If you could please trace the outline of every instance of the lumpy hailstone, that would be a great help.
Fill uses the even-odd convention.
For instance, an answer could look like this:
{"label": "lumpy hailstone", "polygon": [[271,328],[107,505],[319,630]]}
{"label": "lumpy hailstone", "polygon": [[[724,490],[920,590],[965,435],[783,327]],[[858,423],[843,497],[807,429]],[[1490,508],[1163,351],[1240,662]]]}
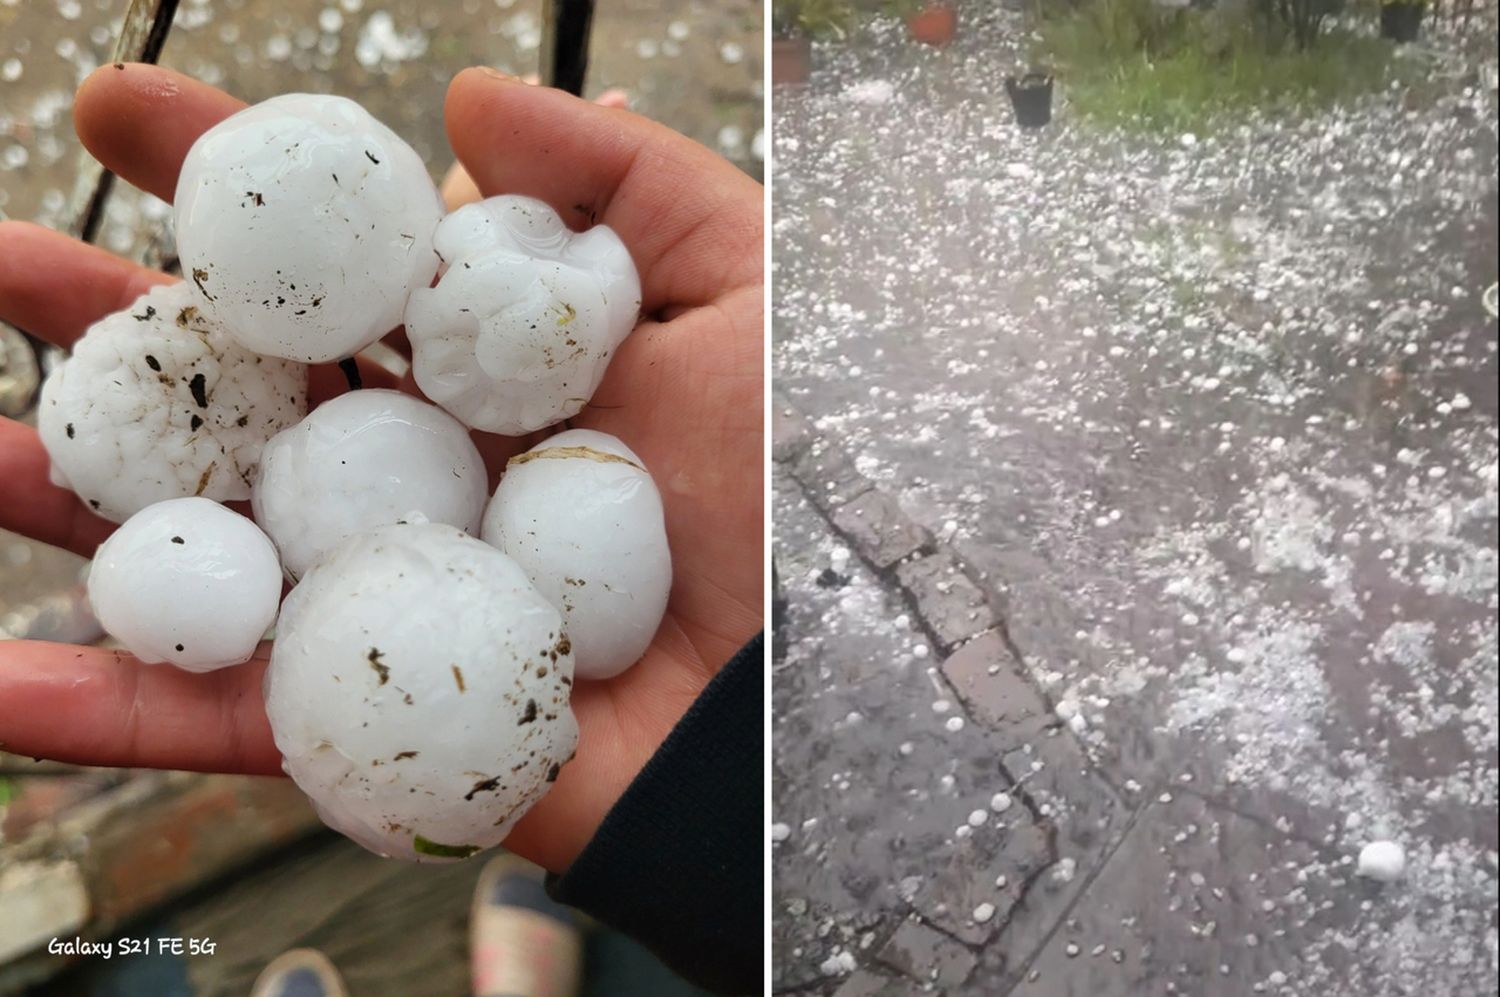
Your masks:
{"label": "lumpy hailstone", "polygon": [[176,240],[183,270],[205,311],[225,322],[242,344],[258,353],[307,362],[325,362],[347,357],[399,326],[409,294],[429,284],[439,265],[431,241],[444,207],[420,157],[402,139],[351,100],[335,96],[287,94],[250,106],[209,129],[191,146],[182,167],[174,198]]}
{"label": "lumpy hailstone", "polygon": [[354,537],[313,567],[285,600],[266,681],[266,709],[287,772],[313,801],[325,823],[378,854],[419,861],[461,858],[499,843],[528,808],[543,796],[576,747],[577,727],[569,702],[574,664],[560,616],[506,555],[449,525],[411,524],[386,527]]}
{"label": "lumpy hailstone", "polygon": [[101,626],[135,656],[148,663],[168,662],[189,671],[201,672],[246,662],[276,617],[282,582],[276,552],[268,537],[250,520],[208,499],[188,497],[157,503],[131,517],[98,548],[88,578],[88,598]]}
{"label": "lumpy hailstone", "polygon": [[1404,849],[1397,843],[1389,840],[1378,840],[1366,844],[1359,853],[1356,872],[1361,876],[1383,882],[1391,882],[1400,878],[1404,872],[1406,860]]}
{"label": "lumpy hailstone", "polygon": [[671,584],[671,567],[660,494],[640,459],[615,436],[590,430],[572,430],[557,435],[511,460],[485,514],[482,537],[516,560],[544,596],[562,609],[575,652],[579,678],[605,679],[622,672],[642,656],[660,624]]}
{"label": "lumpy hailstone", "polygon": [[516,436],[548,426],[576,414],[594,393],[616,348],[632,330],[639,313],[640,283],[629,252],[614,231],[602,224],[579,234],[569,230],[555,212],[540,200],[502,195],[462,207],[445,218],[437,228],[435,246],[444,263],[438,285],[414,291],[405,314],[406,330],[413,346],[413,374],[423,393],[473,428]]}
{"label": "lumpy hailstone", "polygon": [[485,466],[465,427],[438,408],[398,391],[373,389],[349,392],[319,406],[303,422],[280,433],[266,445],[252,495],[254,516],[275,542],[289,578],[298,579],[320,556],[354,534],[420,514],[429,521],[453,526],[477,534],[489,490]]}
{"label": "lumpy hailstone", "polygon": [[51,459],[53,483],[69,488],[102,516],[118,523],[155,502],[188,495],[224,501],[247,499],[263,446],[270,437],[300,419],[306,410],[306,367],[253,354],[238,346],[223,327],[202,314],[189,288],[181,283],[152,289],[129,308],[101,319],[74,345],[72,355],[52,372],[43,388],[38,415],[39,433]]}

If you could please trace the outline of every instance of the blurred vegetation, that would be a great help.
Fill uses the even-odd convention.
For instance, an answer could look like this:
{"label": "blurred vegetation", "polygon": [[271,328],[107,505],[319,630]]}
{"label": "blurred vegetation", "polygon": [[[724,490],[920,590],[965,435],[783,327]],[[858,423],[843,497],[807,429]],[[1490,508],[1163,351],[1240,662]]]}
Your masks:
{"label": "blurred vegetation", "polygon": [[773,36],[779,38],[803,37],[811,39],[838,38],[844,37],[852,26],[856,16],[856,8],[851,0],[772,0],[772,22]]}
{"label": "blurred vegetation", "polygon": [[1236,0],[1211,7],[1168,7],[1154,0],[1085,0],[1080,5],[1039,18],[1040,41],[1034,52],[1033,61],[1059,74],[1074,105],[1083,115],[1116,125],[1183,130],[1206,128],[1213,117],[1255,107],[1291,113],[1337,103],[1385,87],[1399,70],[1390,43],[1344,26],[1325,27],[1327,17],[1337,12],[1331,0]]}

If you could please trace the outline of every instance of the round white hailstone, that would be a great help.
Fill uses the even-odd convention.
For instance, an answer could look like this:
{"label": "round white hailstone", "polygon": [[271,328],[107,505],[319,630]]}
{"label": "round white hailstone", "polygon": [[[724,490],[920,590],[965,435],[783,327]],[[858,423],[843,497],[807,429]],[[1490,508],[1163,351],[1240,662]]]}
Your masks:
{"label": "round white hailstone", "polygon": [[449,525],[414,523],[380,528],[352,538],[314,565],[285,601],[266,679],[266,709],[285,770],[309,797],[325,823],[378,854],[416,861],[462,858],[500,843],[523,814],[544,795],[574,751],[579,730],[569,704],[573,662],[560,617],[507,556]]}
{"label": "round white hailstone", "polygon": [[771,827],[771,838],[773,842],[784,842],[791,836],[791,830],[790,826],[784,823],[774,823]]}
{"label": "round white hailstone", "polygon": [[637,322],[641,285],[629,252],[611,228],[600,225],[578,234],[569,230],[555,212],[540,200],[502,195],[464,206],[446,217],[437,228],[435,246],[443,262],[437,286],[415,290],[407,307],[404,324],[413,348],[413,374],[422,392],[472,428],[516,436],[549,426],[576,414],[594,393],[613,354]]}
{"label": "round white hailstone", "polygon": [[956,733],[962,730],[965,725],[964,718],[955,716],[948,719],[944,725],[946,730],[951,733]]}
{"label": "round white hailstone", "polygon": [[997,814],[1006,812],[1011,806],[1013,801],[1009,794],[1000,792],[993,795],[990,802],[990,807]]}
{"label": "round white hailstone", "polygon": [[295,581],[320,557],[350,536],[418,514],[430,522],[443,523],[477,534],[489,490],[482,458],[463,425],[436,407],[399,391],[373,389],[347,392],[319,406],[302,422],[281,432],[266,444],[252,494],[254,516],[275,542],[287,575]]}
{"label": "round white hailstone", "polygon": [[256,104],[225,119],[198,138],[184,160],[174,198],[176,240],[182,266],[204,310],[225,323],[244,346],[258,353],[311,363],[347,358],[400,325],[410,292],[428,286],[439,265],[431,241],[444,207],[420,156],[398,136],[350,99],[328,95],[287,94]]}
{"label": "round white hailstone", "polygon": [[1380,840],[1366,844],[1361,850],[1358,857],[1357,870],[1358,875],[1382,882],[1391,882],[1400,878],[1404,872],[1406,860],[1404,849],[1397,843],[1389,840]]}
{"label": "round white hailstone", "polygon": [[152,289],[130,307],[97,321],[74,345],[71,356],[52,371],[44,385],[38,413],[38,431],[50,457],[54,484],[71,489],[100,515],[118,523],[155,502],[195,495],[222,501],[246,499],[266,440],[305,414],[307,371],[303,365],[253,355],[236,344],[225,329],[199,312],[190,289],[181,283]]}
{"label": "round white hailstone", "polygon": [[276,617],[282,582],[276,551],[268,537],[250,520],[209,499],[190,497],[159,502],[132,516],[98,548],[88,575],[89,602],[101,626],[143,663],[167,662],[189,671],[204,672],[248,661]]}
{"label": "round white hailstone", "polygon": [[987,811],[980,809],[975,809],[968,815],[967,822],[970,826],[975,828],[983,826],[988,821],[988,815]]}
{"label": "round white hailstone", "polygon": [[572,430],[556,435],[511,460],[484,515],[481,537],[516,560],[540,592],[563,611],[580,679],[607,679],[625,670],[643,655],[663,618],[671,583],[671,564],[659,491],[638,457],[616,437],[590,430]]}
{"label": "round white hailstone", "polygon": [[972,913],[972,918],[975,923],[982,924],[989,922],[994,916],[996,912],[996,906],[986,902],[977,906]]}

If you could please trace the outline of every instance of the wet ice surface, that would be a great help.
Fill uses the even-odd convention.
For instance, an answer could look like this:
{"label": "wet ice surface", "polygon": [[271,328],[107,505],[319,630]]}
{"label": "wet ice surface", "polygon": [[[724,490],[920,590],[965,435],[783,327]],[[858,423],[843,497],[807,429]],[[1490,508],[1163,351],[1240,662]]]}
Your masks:
{"label": "wet ice surface", "polygon": [[[1230,977],[1173,983],[1187,993],[1486,993],[1496,988],[1496,328],[1479,299],[1496,274],[1496,96],[1481,76],[1496,50],[1448,40],[1414,51],[1433,83],[1300,120],[1242,122],[1192,139],[1098,134],[1068,121],[1034,136],[1013,129],[1002,91],[1017,24],[1001,12],[940,55],[878,37],[857,53],[828,52],[809,92],[777,101],[775,373],[783,391],[911,514],[985,575],[1032,676],[1128,808],[1147,807],[1114,859],[1148,843],[1160,823],[1187,826],[1166,786],[1185,787],[1268,826],[1270,837],[1238,851],[1163,835],[1164,865],[1138,874],[1241,884],[1277,865],[1281,847],[1306,885],[1276,901],[1297,913],[1256,959],[1219,949]],[[777,679],[778,727],[817,741],[822,767],[783,766],[774,818],[793,829],[776,860],[785,885],[814,874],[787,859],[806,819],[826,824],[861,810],[817,774],[837,769],[852,786],[909,770],[914,792],[940,793],[942,767],[902,761],[899,745],[928,736],[936,716],[891,715],[852,731],[834,721],[933,693],[888,622],[895,614],[858,570],[838,600],[783,564],[793,604],[792,653]],[[825,879],[872,878],[863,897],[812,880],[804,895],[852,924],[905,910],[888,899],[922,849],[843,845]],[[1183,934],[1192,908],[1167,909],[1169,884],[1115,874],[1092,886],[1161,900],[1135,946]],[[915,819],[954,830],[978,803],[870,810],[859,839],[890,844],[896,826]],[[1405,877],[1377,888],[1353,875],[1360,848],[1385,837],[1406,849]],[[829,553],[806,532],[779,530],[781,557],[821,571]],[[777,955],[784,984],[830,954]],[[1165,990],[1163,953],[1136,985]],[[1125,993],[1127,976],[1103,974],[1092,992]],[[1082,987],[1066,949],[1050,971]],[[1075,937],[1082,959],[1101,943]],[[839,661],[882,675],[842,674]]]}

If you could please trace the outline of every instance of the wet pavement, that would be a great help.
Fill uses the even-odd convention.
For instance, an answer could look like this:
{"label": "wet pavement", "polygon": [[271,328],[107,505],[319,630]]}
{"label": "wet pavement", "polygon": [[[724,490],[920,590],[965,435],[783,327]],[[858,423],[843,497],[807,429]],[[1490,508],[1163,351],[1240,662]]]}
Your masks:
{"label": "wet pavement", "polygon": [[[1480,298],[1496,277],[1496,43],[1445,35],[1404,55],[1420,82],[1302,119],[1237,120],[1200,136],[1102,133],[1071,120],[1065,98],[1053,128],[1024,135],[1011,122],[1002,79],[1019,65],[1019,17],[994,10],[971,19],[950,51],[922,51],[881,27],[844,50],[827,50],[811,87],[775,102],[774,373],[778,388],[777,557],[791,612],[775,682],[776,986],[815,993],[1134,994],[1489,994],[1497,989],[1497,331]],[[1359,848],[1386,837],[1406,848],[1406,876],[1384,885],[1354,875]]]}

